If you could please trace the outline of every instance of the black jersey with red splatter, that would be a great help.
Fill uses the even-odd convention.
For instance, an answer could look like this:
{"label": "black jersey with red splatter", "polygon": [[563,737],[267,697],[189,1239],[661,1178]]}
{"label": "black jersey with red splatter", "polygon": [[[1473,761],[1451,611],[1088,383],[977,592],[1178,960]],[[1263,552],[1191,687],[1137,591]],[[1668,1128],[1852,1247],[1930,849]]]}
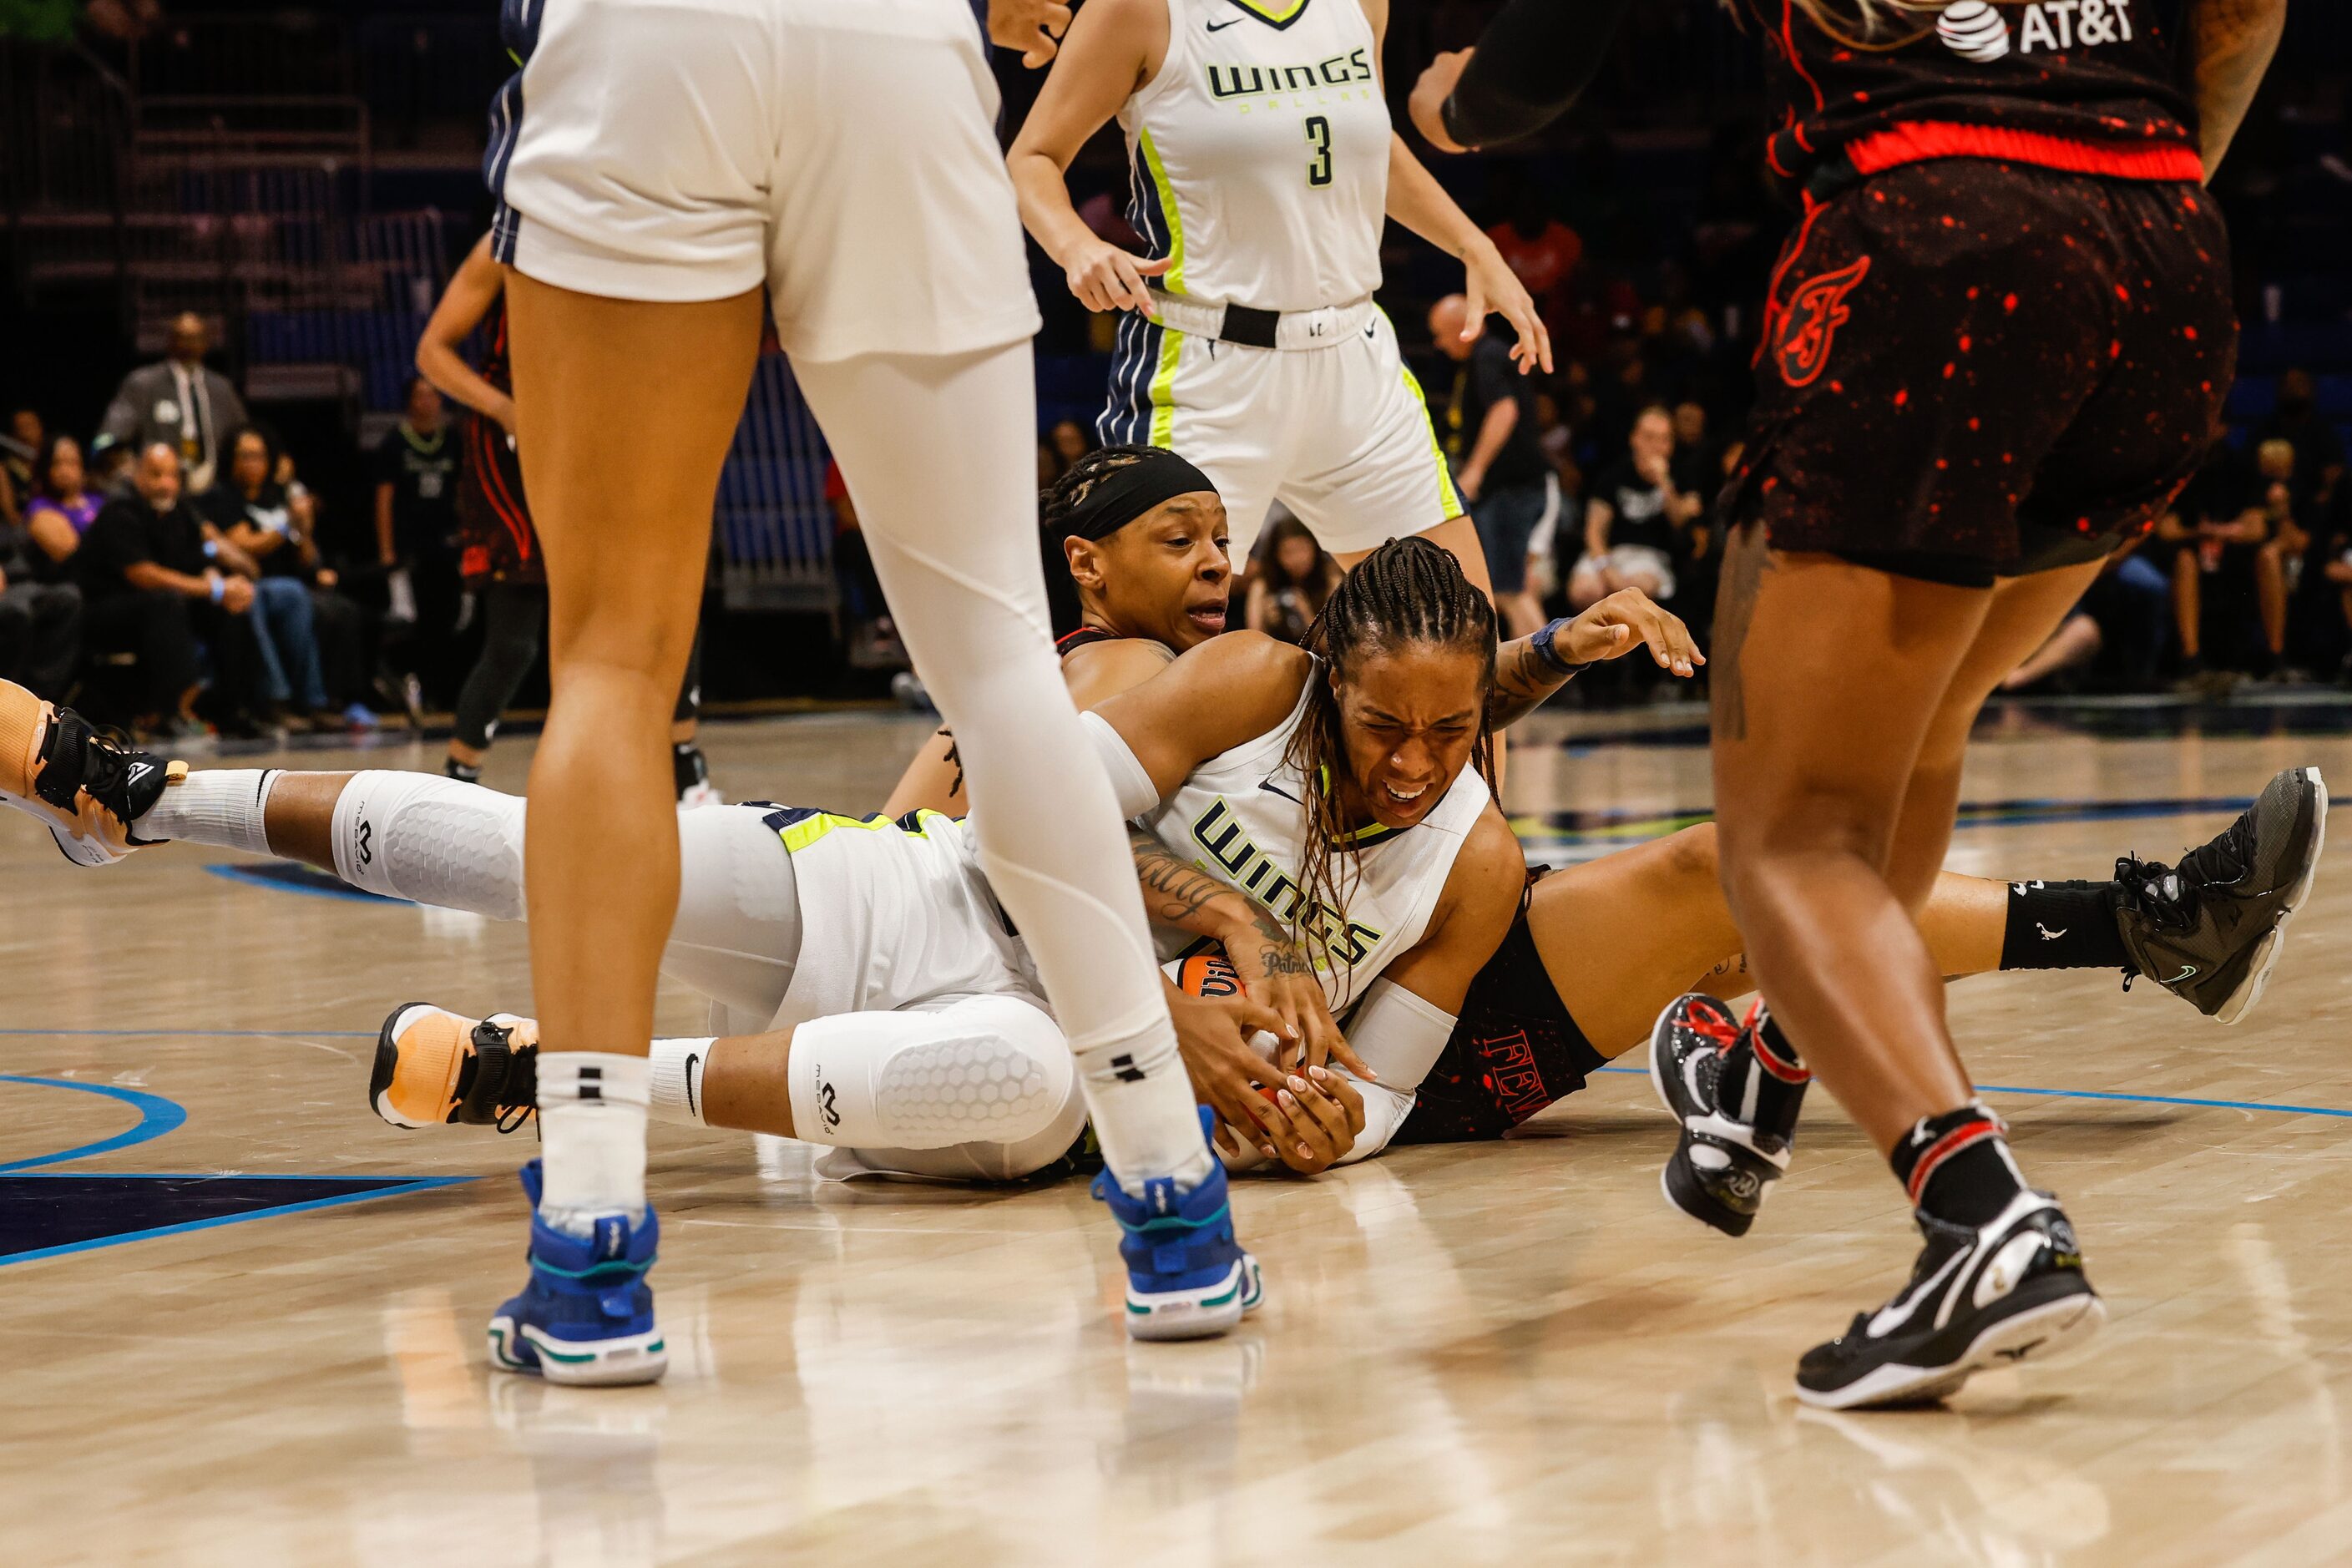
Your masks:
{"label": "black jersey with red splatter", "polygon": [[[486,578],[506,583],[543,584],[544,565],[532,522],[517,449],[501,425],[483,414],[468,411],[461,424],[461,467],[457,503],[462,539],[461,573],[469,582]],[[483,327],[487,345],[479,374],[499,391],[512,394],[508,315],[501,297],[494,301]]]}
{"label": "black jersey with red splatter", "polygon": [[1768,41],[1768,73],[1774,108],[1767,158],[1775,173],[1796,183],[1840,180],[1929,158],[1978,155],[2091,174],[2171,180],[2201,178],[2192,105],[2182,86],[2179,60],[2183,0],[1959,0],[1940,8],[1909,9],[1879,3],[1875,28],[1865,28],[1845,0],[1853,25],[1823,26],[1793,0],[1745,0]]}

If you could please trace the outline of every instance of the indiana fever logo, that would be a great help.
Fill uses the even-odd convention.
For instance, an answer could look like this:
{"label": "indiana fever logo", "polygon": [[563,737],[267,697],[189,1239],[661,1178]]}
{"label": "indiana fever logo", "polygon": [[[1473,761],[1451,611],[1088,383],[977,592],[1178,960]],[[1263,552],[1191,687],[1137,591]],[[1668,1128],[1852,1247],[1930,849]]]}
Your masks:
{"label": "indiana fever logo", "polygon": [[1864,257],[1846,267],[1814,278],[1799,286],[1783,309],[1774,341],[1774,353],[1785,382],[1793,388],[1808,385],[1819,376],[1827,363],[1836,329],[1850,319],[1851,313],[1843,302],[1845,296],[1864,279],[1870,267],[1870,258]]}

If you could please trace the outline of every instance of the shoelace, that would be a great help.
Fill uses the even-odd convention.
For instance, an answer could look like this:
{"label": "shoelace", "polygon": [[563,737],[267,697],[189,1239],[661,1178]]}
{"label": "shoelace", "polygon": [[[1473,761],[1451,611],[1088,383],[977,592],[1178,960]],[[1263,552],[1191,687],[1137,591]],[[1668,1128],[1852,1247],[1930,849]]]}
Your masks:
{"label": "shoelace", "polygon": [[1716,1043],[1720,1053],[1727,1054],[1738,1044],[1743,1030],[1729,1016],[1710,1004],[1697,1002],[1685,1011],[1685,1025],[1695,1033]]}

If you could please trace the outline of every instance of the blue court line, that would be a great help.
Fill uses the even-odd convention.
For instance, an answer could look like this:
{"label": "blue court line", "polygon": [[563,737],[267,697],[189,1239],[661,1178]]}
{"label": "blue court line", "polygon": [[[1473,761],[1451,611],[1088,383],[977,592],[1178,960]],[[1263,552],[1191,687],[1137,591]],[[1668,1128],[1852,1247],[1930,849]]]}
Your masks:
{"label": "blue court line", "polygon": [[[2352,1110],[2335,1108],[2095,1090],[1979,1084],[1975,1087],[1981,1092],[2015,1094],[2053,1099],[2073,1098],[2124,1102],[2231,1110],[2352,1119]],[[1647,1076],[1647,1068],[1603,1067],[1598,1072]]]}
{"label": "blue court line", "polygon": [[472,1176],[430,1176],[405,1179],[397,1185],[320,1198],[285,1205],[174,1224],[0,1257],[0,1267],[231,1225],[450,1186],[479,1179]]}
{"label": "blue court line", "polygon": [[252,887],[310,897],[382,905],[414,907],[409,900],[392,898],[352,887],[325,885],[283,874],[277,868],[295,863],[282,862],[242,863],[209,863],[204,868],[209,874]]}
{"label": "blue court line", "polygon": [[0,1173],[16,1173],[108,1152],[158,1139],[179,1128],[186,1120],[186,1111],[179,1104],[164,1097],[110,1085],[85,1083],[63,1079],[0,1075],[0,1082],[59,1088],[104,1096],[128,1104],[138,1110],[142,1119],[133,1128],[108,1138],[57,1152],[0,1164]]}

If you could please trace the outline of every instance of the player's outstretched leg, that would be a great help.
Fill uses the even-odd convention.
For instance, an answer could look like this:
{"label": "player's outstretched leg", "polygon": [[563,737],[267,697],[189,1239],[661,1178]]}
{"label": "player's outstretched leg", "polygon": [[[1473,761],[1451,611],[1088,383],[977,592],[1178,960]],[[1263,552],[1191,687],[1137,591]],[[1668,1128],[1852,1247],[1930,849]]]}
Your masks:
{"label": "player's outstretched leg", "polygon": [[148,844],[131,826],[156,803],[168,784],[187,776],[188,764],[123,746],[103,735],[70,709],[54,707],[21,686],[0,681],[0,803],[20,808],[41,821],[69,861],[87,867],[114,863]]}
{"label": "player's outstretched leg", "polygon": [[2135,970],[2226,1025],[2240,1021],[2258,1004],[2279,959],[2289,923],[2313,889],[2325,836],[2328,795],[2318,767],[2284,770],[2271,780],[2260,797],[2221,833],[2169,868],[2126,857],[2117,862],[2116,925]]}
{"label": "player's outstretched leg", "polygon": [[502,1132],[512,1132],[535,1115],[538,1043],[537,1021],[506,1013],[477,1021],[428,1004],[416,1003],[395,1009],[381,1029],[368,1088],[368,1106],[388,1124],[410,1129],[444,1124],[494,1125]]}
{"label": "player's outstretched leg", "polygon": [[[2257,800],[2220,833],[2171,867],[2124,856],[2109,882],[2015,884],[2023,926],[2083,945],[2095,938],[2110,958],[2122,953],[2126,979],[2147,976],[2210,1017],[2234,1024],[2252,1011],[2279,960],[2289,924],[2313,889],[2325,837],[2328,792],[2317,767],[2296,767],[2274,775]],[[1791,1042],[1760,1004],[1736,1025],[1727,1003],[1696,993],[1675,999],[1660,1016],[1651,1039],[1651,1075],[1661,1099],[1683,1127],[1676,1148],[1662,1174],[1662,1187],[1674,1208],[1730,1236],[1745,1235],[1774,1182],[1787,1171],[1797,1118],[1810,1077]]]}

